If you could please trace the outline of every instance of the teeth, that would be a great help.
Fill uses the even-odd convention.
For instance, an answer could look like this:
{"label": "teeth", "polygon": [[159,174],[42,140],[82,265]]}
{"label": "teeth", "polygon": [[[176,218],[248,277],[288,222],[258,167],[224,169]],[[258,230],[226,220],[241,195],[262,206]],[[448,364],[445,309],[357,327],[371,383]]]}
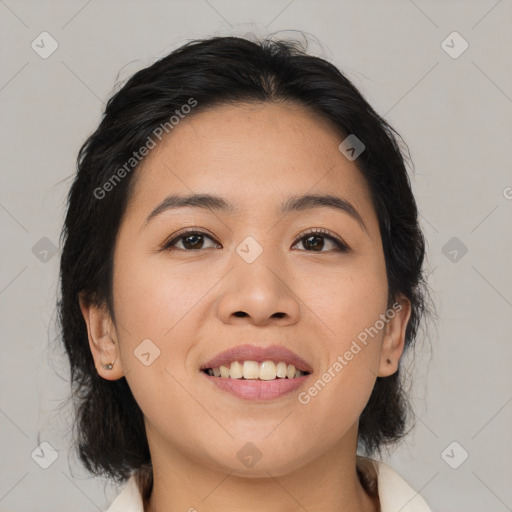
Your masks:
{"label": "teeth", "polygon": [[277,377],[282,378],[286,378],[287,374],[287,364],[283,362],[279,362],[277,365],[276,370]]}
{"label": "teeth", "polygon": [[260,367],[259,376],[260,380],[272,380],[276,379],[277,375],[276,366],[273,361],[266,361],[261,363]]}
{"label": "teeth", "polygon": [[243,368],[241,364],[237,361],[233,362],[230,367],[229,376],[230,378],[239,379],[243,376]]}
{"label": "teeth", "polygon": [[258,379],[259,377],[260,371],[258,363],[254,361],[244,361],[243,366],[243,378],[246,379]]}
{"label": "teeth", "polygon": [[289,364],[282,362],[265,361],[261,363],[254,361],[249,360],[241,362],[235,361],[229,366],[222,365],[218,368],[208,369],[208,375],[216,377],[238,379],[258,379],[268,381],[278,378],[286,378],[290,379],[303,376],[305,373],[295,368],[294,364]]}

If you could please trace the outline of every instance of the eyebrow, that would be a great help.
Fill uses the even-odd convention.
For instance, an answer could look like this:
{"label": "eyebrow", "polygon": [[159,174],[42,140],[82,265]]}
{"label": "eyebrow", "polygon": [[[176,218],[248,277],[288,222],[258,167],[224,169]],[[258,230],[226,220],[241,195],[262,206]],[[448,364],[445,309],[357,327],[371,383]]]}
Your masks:
{"label": "eyebrow", "polygon": [[[182,195],[174,194],[166,197],[161,203],[156,206],[146,219],[142,227],[146,225],[155,217],[164,212],[186,207],[191,207],[215,210],[227,214],[234,214],[239,212],[239,209],[222,197],[209,194],[198,194]],[[290,197],[281,204],[281,213],[284,215],[293,212],[298,212],[321,207],[333,209],[344,212],[353,218],[368,235],[368,230],[361,216],[355,207],[347,200],[337,196],[329,195],[308,194]]]}

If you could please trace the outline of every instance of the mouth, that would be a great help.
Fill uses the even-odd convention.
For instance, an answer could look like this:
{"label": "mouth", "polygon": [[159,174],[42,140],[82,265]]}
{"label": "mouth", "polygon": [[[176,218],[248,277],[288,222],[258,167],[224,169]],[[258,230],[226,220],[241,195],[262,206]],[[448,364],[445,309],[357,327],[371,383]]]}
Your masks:
{"label": "mouth", "polygon": [[210,377],[221,380],[260,381],[271,381],[300,379],[313,373],[313,368],[309,363],[297,354],[281,345],[275,345],[264,347],[246,344],[234,347],[218,354],[212,359],[201,365],[200,371]]}
{"label": "mouth", "polygon": [[245,360],[243,361],[235,361],[217,367],[201,369],[201,371],[212,377],[224,379],[251,380],[271,381],[279,379],[293,379],[302,377],[310,374],[310,372],[301,370],[294,365],[283,361],[277,361],[267,360],[260,363],[253,360]]}
{"label": "mouth", "polygon": [[279,345],[273,345],[266,347],[248,344],[244,344],[231,348],[220,353],[200,366],[200,370],[208,375],[221,378],[256,380],[292,379],[311,374],[313,370],[312,366],[300,356],[283,346]]}

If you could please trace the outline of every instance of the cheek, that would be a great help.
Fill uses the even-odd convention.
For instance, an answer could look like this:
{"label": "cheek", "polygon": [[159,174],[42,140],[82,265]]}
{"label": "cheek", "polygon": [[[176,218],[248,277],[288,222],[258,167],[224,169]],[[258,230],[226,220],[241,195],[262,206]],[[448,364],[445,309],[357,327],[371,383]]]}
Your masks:
{"label": "cheek", "polygon": [[[309,269],[303,267],[298,270],[297,279],[297,293],[306,306],[305,311],[322,329],[323,344],[330,354],[334,352],[338,355],[348,349],[352,340],[373,327],[382,314],[386,312],[388,287],[385,265],[377,255],[371,254],[363,256],[348,255],[346,260],[341,259],[337,267],[311,264]],[[378,339],[381,334],[372,336]]]}
{"label": "cheek", "polygon": [[197,274],[191,279],[190,274],[182,269],[153,261],[138,259],[134,256],[129,258],[120,258],[116,262],[114,278],[114,302],[116,310],[116,319],[120,325],[119,332],[123,369],[130,388],[143,413],[160,432],[167,432],[177,446],[187,439],[195,424],[204,421],[204,410],[197,406],[186,389],[187,376],[185,364],[197,334],[194,330],[201,322],[200,314],[201,298],[212,285]]}
{"label": "cheek", "polygon": [[151,416],[151,410],[156,410],[163,397],[175,396],[179,391],[179,383],[183,380],[184,366],[194,335],[191,330],[190,320],[194,315],[194,307],[200,300],[202,287],[193,285],[185,272],[157,264],[148,257],[145,261],[134,256],[117,259],[114,276],[114,304],[119,336],[121,357],[124,372],[134,395],[144,412]]}
{"label": "cheek", "polygon": [[332,270],[316,271],[314,277],[303,279],[301,287],[301,295],[319,330],[318,335],[322,349],[322,367],[301,401],[305,406],[313,408],[317,417],[332,416],[333,424],[340,425],[356,421],[370,396],[377,374],[384,329],[380,316],[386,312],[388,287],[385,267],[378,258],[372,257],[364,260],[352,261],[350,265],[340,266],[340,270],[334,274]]}
{"label": "cheek", "polygon": [[114,299],[117,317],[124,322],[130,334],[130,340],[151,338],[167,343],[172,341],[172,335],[174,330],[185,316],[190,312],[204,294],[203,290],[205,279],[200,275],[191,275],[178,266],[165,265],[161,263],[162,258],[134,258],[119,258],[114,276]]}
{"label": "cheek", "polygon": [[[197,406],[180,384],[187,382],[188,375],[184,366],[204,323],[211,312],[212,302],[220,291],[214,287],[224,273],[213,265],[171,264],[163,257],[146,257],[131,255],[116,259],[114,279],[114,301],[117,318],[121,326],[122,361],[126,376],[135,398],[150,421],[160,432],[167,432],[178,445],[193,434],[201,436],[199,425],[204,421],[204,410]],[[373,325],[386,308],[387,283],[385,269],[377,258],[353,258],[339,261],[338,267],[311,260],[296,260],[289,268],[289,286],[302,304],[299,322],[318,346],[317,356],[321,366],[312,387],[319,378],[321,382],[307,404],[296,403],[303,422],[313,429],[313,424],[329,422],[325,433],[331,441],[357,420],[369,397],[374,381],[382,335],[376,336],[348,360],[344,355],[351,350],[352,343],[366,329]],[[144,339],[154,340],[161,352],[150,366],[145,366],[132,355]],[[339,356],[345,361],[340,369]],[[212,295],[205,297],[209,290],[213,291]]]}

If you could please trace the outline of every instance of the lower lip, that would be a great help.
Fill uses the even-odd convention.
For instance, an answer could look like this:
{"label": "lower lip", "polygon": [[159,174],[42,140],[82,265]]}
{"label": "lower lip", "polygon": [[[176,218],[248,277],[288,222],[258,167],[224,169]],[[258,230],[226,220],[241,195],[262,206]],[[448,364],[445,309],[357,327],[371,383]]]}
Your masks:
{"label": "lower lip", "polygon": [[234,379],[211,376],[201,371],[202,375],[222,390],[230,393],[240,398],[248,400],[269,400],[281,397],[291,392],[301,386],[311,374],[291,379],[285,378],[279,378],[269,381],[246,379]]}

